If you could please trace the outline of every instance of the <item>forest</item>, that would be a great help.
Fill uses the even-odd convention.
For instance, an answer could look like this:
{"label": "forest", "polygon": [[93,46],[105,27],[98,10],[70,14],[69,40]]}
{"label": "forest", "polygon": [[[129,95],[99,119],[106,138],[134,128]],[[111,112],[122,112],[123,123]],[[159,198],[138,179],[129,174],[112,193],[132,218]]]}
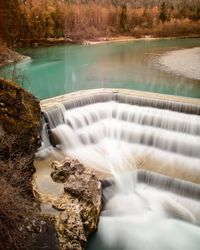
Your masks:
{"label": "forest", "polygon": [[200,36],[200,0],[165,1],[155,0],[150,1],[140,0],[133,1],[107,0],[83,0],[79,1],[67,0],[7,0],[0,3],[0,15],[1,43],[6,43],[10,46],[22,45],[47,39],[57,39],[62,38],[66,41],[80,42],[89,39],[91,40],[103,37],[128,36],[132,36],[138,38],[146,36],[161,37]]}

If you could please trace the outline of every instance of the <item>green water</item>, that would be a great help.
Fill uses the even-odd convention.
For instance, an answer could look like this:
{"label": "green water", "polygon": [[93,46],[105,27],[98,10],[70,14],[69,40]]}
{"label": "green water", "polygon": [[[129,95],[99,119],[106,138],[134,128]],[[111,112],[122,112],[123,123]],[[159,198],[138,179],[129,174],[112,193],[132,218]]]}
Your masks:
{"label": "green water", "polygon": [[[178,39],[166,40],[161,40],[124,42],[101,44],[88,46],[84,45],[73,45],[22,49],[21,52],[26,55],[30,56],[33,60],[28,60],[17,64],[17,72],[25,76],[23,86],[40,99],[51,97],[78,90],[96,88],[124,88],[140,90],[200,98],[200,80],[190,79],[174,73],[163,70],[156,62],[157,58],[165,52],[185,48],[200,47],[200,39]],[[13,66],[11,65],[3,68],[4,72],[10,70]]]}

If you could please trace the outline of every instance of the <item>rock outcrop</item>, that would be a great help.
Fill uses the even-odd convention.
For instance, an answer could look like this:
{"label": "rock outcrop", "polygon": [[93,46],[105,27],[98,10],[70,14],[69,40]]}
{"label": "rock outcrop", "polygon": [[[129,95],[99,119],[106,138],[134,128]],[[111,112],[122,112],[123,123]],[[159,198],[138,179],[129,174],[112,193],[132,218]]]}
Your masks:
{"label": "rock outcrop", "polygon": [[20,151],[25,153],[29,152],[34,151],[34,154],[38,146],[39,136],[41,123],[40,125],[40,109],[39,100],[18,85],[10,81],[5,80],[0,78],[0,122],[3,129],[7,134],[12,134],[20,136],[24,135],[20,144]]}
{"label": "rock outcrop", "polygon": [[[40,124],[40,110],[39,101],[24,89],[12,82],[0,79],[0,188],[2,192],[0,194],[0,211],[4,211],[5,216],[1,217],[0,229],[0,241],[5,242],[0,249],[37,249],[42,248],[54,250],[81,250],[85,248],[88,236],[96,230],[99,218],[101,207],[101,185],[96,176],[91,170],[87,169],[77,160],[67,159],[63,162],[54,162],[52,176],[53,181],[63,183],[63,193],[58,196],[45,196],[35,187],[33,192],[32,180],[35,169],[33,164],[34,156],[39,144]],[[57,212],[50,214],[40,214],[38,201],[51,203],[51,209]],[[8,233],[1,233],[3,230]],[[34,193],[38,199],[35,199]],[[11,220],[13,224],[9,224]]]}
{"label": "rock outcrop", "polygon": [[61,162],[53,162],[52,165],[53,170],[51,176],[54,181],[63,183],[64,193],[56,197],[48,197],[43,194],[36,188],[36,192],[40,200],[50,203],[53,208],[60,213],[54,213],[50,216],[52,221],[53,221],[57,231],[61,250],[82,250],[86,248],[87,239],[97,228],[97,226],[101,209],[101,184],[92,170],[86,168],[77,160],[68,158]]}
{"label": "rock outcrop", "polygon": [[[17,164],[15,164],[16,175],[20,176],[27,176],[25,181],[27,185],[27,192],[29,196],[32,194],[32,177],[35,170],[33,164],[34,156],[39,144],[40,128],[40,108],[39,101],[31,94],[13,82],[0,79],[0,119],[1,143],[6,146],[0,149],[4,162],[8,160],[11,162],[16,163],[16,158],[21,158],[25,164],[19,164],[19,169]],[[18,185],[23,185],[20,181]]]}
{"label": "rock outcrop", "polygon": [[0,191],[0,250],[19,249],[38,249],[42,248],[52,250],[59,249],[56,230],[54,226],[44,217],[40,216],[39,205],[35,199],[32,190],[32,179],[35,169],[33,164],[34,156],[39,143],[40,121],[40,108],[39,101],[32,95],[11,81],[6,81],[0,78]]}

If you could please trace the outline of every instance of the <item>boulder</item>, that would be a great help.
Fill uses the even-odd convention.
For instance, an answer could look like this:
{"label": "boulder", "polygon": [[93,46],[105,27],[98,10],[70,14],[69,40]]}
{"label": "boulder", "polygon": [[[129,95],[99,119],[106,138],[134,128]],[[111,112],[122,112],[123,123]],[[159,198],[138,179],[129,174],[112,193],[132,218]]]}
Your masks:
{"label": "boulder", "polygon": [[97,178],[95,173],[91,170],[87,168],[76,159],[67,158],[62,162],[53,161],[52,166],[53,170],[51,176],[54,181],[59,183],[63,183],[64,193],[56,197],[55,196],[49,197],[37,190],[37,195],[41,201],[49,202],[55,210],[59,211],[59,213],[52,213],[50,216],[56,228],[61,250],[83,250],[86,246],[88,237],[97,229],[101,208],[101,197],[102,193],[101,186],[101,182]]}

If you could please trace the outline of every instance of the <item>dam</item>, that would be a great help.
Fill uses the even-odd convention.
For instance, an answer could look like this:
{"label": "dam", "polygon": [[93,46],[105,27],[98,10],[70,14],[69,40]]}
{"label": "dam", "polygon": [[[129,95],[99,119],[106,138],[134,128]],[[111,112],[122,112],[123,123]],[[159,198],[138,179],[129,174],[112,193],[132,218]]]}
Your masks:
{"label": "dam", "polygon": [[200,243],[200,122],[200,99],[189,98],[122,89],[96,89],[76,92],[41,101],[43,127],[42,132],[42,145],[35,158],[42,159],[52,156],[57,157],[68,156],[79,159],[86,166],[94,169],[101,176],[103,189],[103,208],[100,219],[98,231],[90,240],[87,249],[110,250],[116,250],[149,249],[160,250],[164,249],[185,250],[189,249],[198,250]]}

